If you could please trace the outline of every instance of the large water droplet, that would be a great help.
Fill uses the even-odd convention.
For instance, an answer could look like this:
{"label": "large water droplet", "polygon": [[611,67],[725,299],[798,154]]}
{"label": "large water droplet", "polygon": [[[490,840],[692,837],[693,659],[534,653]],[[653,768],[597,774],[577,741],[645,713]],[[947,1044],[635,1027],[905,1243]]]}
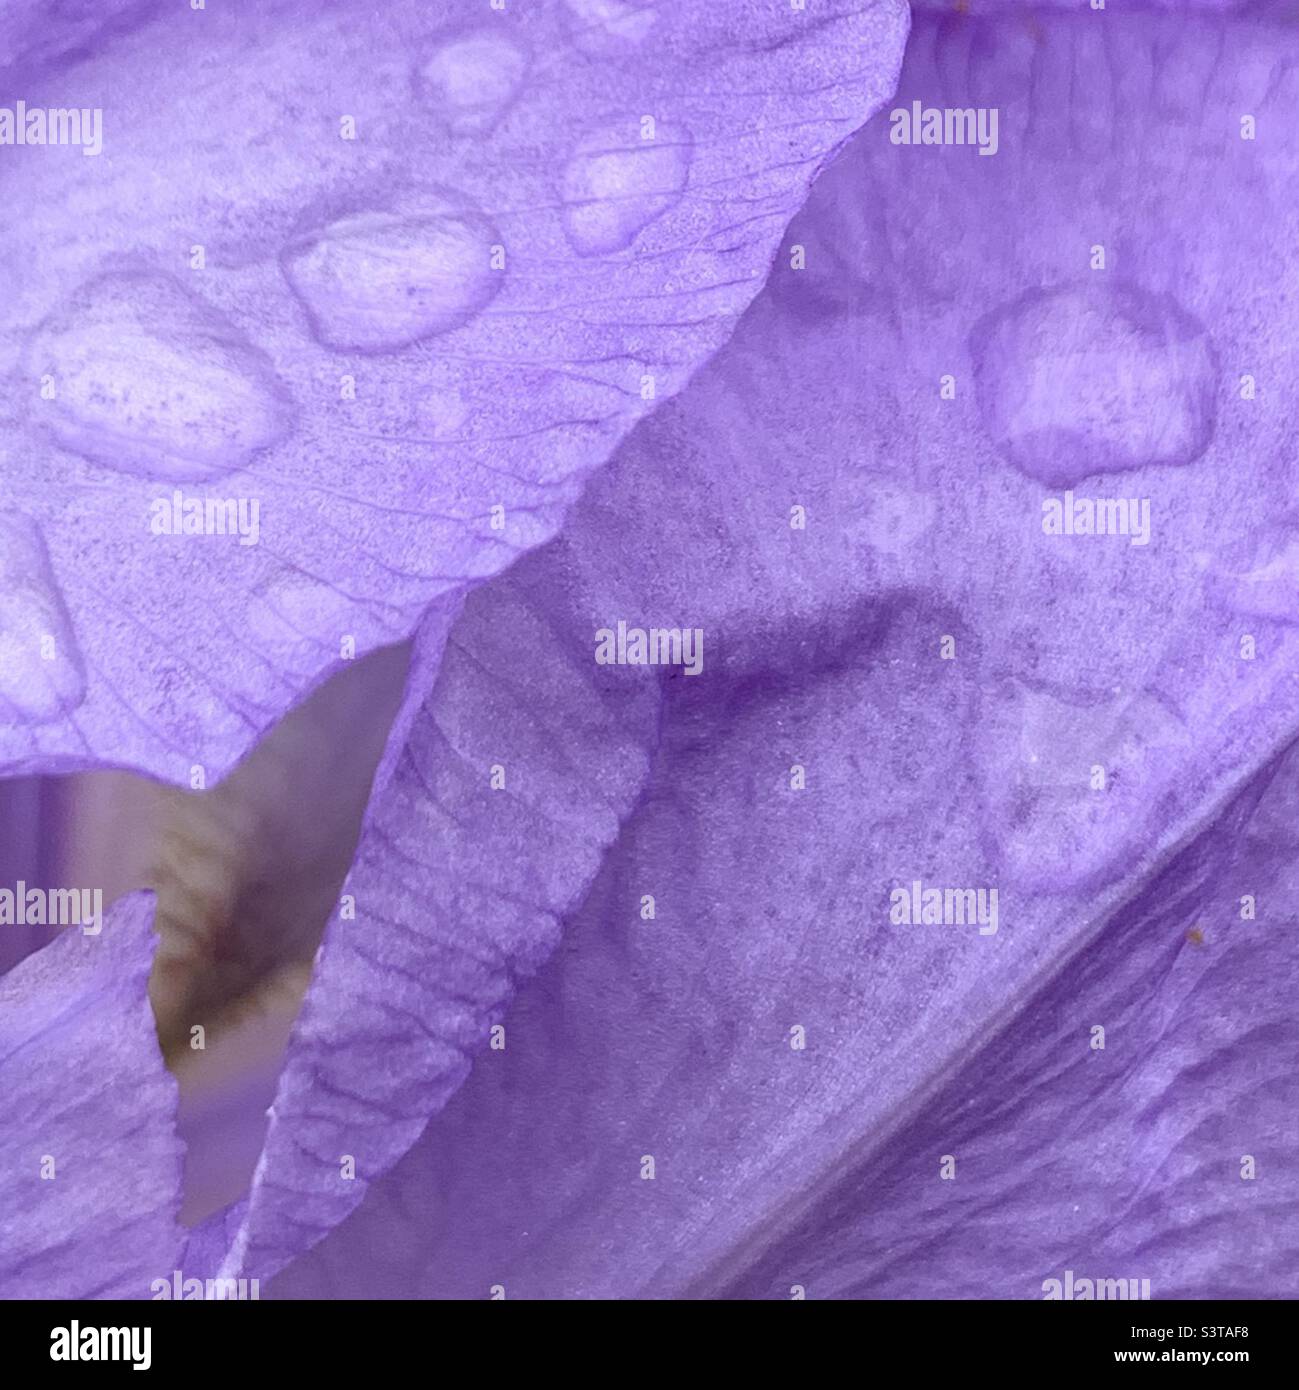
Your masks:
{"label": "large water droplet", "polygon": [[0,717],[32,723],[50,721],[74,709],[86,695],[84,665],[39,526],[29,518],[14,512],[0,512]]}
{"label": "large water droplet", "polygon": [[422,92],[437,108],[454,132],[480,131],[490,127],[519,90],[527,65],[526,56],[511,40],[483,30],[444,42],[419,69],[416,82]]}
{"label": "large water droplet", "polygon": [[420,202],[392,211],[362,211],[347,215],[288,247],[281,258],[286,277],[308,313],[314,335],[329,348],[367,352],[391,352],[464,324],[490,302],[502,285],[505,271],[493,268],[493,246],[500,244],[498,234],[462,197],[423,197]]}
{"label": "large water droplet", "polygon": [[626,248],[642,230],[680,201],[688,175],[693,152],[690,136],[680,129],[657,124],[651,138],[644,138],[642,124],[631,122],[589,136],[578,145],[565,168],[562,187],[565,229],[575,250],[582,255],[604,254]]}
{"label": "large water droplet", "polygon": [[257,451],[275,445],[288,433],[293,409],[268,359],[225,318],[168,277],[150,272],[111,273],[88,282],[34,334],[27,361],[33,375],[52,377],[55,398],[36,402],[32,414],[60,446],[93,462],[134,474],[180,481],[205,481],[245,466]]}
{"label": "large water droplet", "polygon": [[1187,465],[1208,447],[1215,423],[1216,366],[1208,333],[1172,297],[1121,284],[1032,291],[981,320],[971,336],[979,404],[985,425],[999,451],[1020,471],[1050,486],[1070,486],[1089,475],[1156,465]]}

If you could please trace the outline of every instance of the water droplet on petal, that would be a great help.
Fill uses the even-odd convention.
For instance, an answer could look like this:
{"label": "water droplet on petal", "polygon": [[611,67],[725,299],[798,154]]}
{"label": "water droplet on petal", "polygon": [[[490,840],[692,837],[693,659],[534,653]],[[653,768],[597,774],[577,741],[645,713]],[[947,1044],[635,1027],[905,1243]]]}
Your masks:
{"label": "water droplet on petal", "polygon": [[323,654],[339,658],[345,638],[352,638],[359,653],[389,638],[389,632],[361,603],[327,584],[302,575],[288,574],[273,579],[251,594],[246,611],[248,626],[255,646],[270,657],[279,668],[295,671],[315,670]]}
{"label": "water droplet on petal", "polygon": [[504,272],[492,268],[492,247],[500,243],[497,232],[461,198],[426,198],[418,205],[395,211],[364,211],[346,215],[288,247],[281,258],[286,277],[308,313],[314,334],[328,348],[366,352],[394,351],[463,325],[489,303],[503,284]]}
{"label": "water droplet on petal", "polygon": [[266,356],[253,346],[228,319],[187,292],[171,278],[148,272],[113,273],[89,281],[34,334],[27,357],[32,374],[52,376],[56,395],[33,406],[33,415],[60,446],[94,463],[138,475],[180,481],[206,481],[245,466],[257,451],[275,445],[289,432],[293,407]]}
{"label": "water droplet on petal", "polygon": [[630,44],[640,43],[647,35],[658,19],[656,11],[644,3],[630,3],[626,0],[566,0],[569,9],[584,29],[577,34],[578,39],[605,36]]}
{"label": "water droplet on petal", "polygon": [[45,722],[66,714],[83,700],[86,688],[83,662],[40,529],[33,520],[16,512],[0,512],[0,717],[32,723]]}
{"label": "water droplet on petal", "polygon": [[563,179],[564,225],[572,246],[581,255],[597,255],[624,249],[649,224],[680,202],[693,155],[692,141],[686,132],[659,124],[652,139],[642,138],[640,125],[628,123],[588,137],[581,142],[567,164]]}
{"label": "water droplet on petal", "polygon": [[1209,444],[1215,425],[1216,365],[1207,331],[1171,297],[1130,286],[1079,286],[1054,290],[1033,290],[981,320],[971,336],[979,405],[986,428],[1000,452],[1020,471],[1050,486],[1068,487],[1089,475],[1157,465],[1186,465],[1200,456]]}
{"label": "water droplet on petal", "polygon": [[[1007,876],[1019,886],[1047,892],[1112,881],[1127,867],[1136,848],[1160,814],[1163,791],[1176,780],[1192,750],[1186,727],[1163,703],[1145,692],[1081,706],[1018,684],[985,707],[980,735],[987,825],[999,849]],[[1104,773],[1104,785],[1097,785],[1098,767]]]}
{"label": "water droplet on petal", "polygon": [[1293,624],[1299,623],[1299,539],[1288,537],[1268,545],[1253,568],[1240,572],[1211,561],[1206,578],[1209,591],[1218,602],[1227,604],[1239,612]]}
{"label": "water droplet on petal", "polygon": [[871,548],[894,557],[907,553],[933,524],[938,510],[936,499],[929,493],[882,476],[872,480],[867,499],[867,513],[857,532]]}
{"label": "water droplet on petal", "polygon": [[482,31],[444,42],[419,69],[416,81],[428,99],[435,104],[454,132],[479,131],[489,128],[520,89],[527,65],[527,57],[513,42],[503,36]]}

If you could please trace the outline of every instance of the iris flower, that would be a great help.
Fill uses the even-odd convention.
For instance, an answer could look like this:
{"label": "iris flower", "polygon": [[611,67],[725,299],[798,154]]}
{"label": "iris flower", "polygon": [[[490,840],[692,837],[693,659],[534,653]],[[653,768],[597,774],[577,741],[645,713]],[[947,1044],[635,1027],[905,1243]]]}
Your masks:
{"label": "iris flower", "polygon": [[[1281,5],[903,5],[896,0],[534,0],[166,6],[118,1],[78,15],[9,6],[0,108],[102,114],[102,150],[91,139],[1,144],[0,348],[9,385],[0,444],[0,746],[4,884],[102,890],[103,926],[8,925],[0,990],[0,1291],[11,1297],[155,1297],[157,1281],[257,1279],[263,1297],[1041,1297],[1064,1278],[1148,1281],[1155,1298],[1294,1295],[1299,1035],[1292,1016],[1299,581],[1288,388],[1296,376],[1296,27]],[[993,113],[996,141],[950,140],[945,112]],[[979,913],[912,917],[929,884]],[[1073,520],[1112,500],[1121,536]],[[660,634],[660,661],[633,656],[635,633]]]}

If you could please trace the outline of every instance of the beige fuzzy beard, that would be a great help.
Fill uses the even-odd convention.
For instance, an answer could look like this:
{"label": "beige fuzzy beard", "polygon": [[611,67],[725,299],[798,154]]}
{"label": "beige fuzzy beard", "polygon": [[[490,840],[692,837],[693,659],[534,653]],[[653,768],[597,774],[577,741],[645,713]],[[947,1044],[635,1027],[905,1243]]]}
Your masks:
{"label": "beige fuzzy beard", "polygon": [[185,1094],[221,1080],[214,1044],[246,1030],[261,1049],[282,1044],[302,1002],[319,942],[353,856],[371,783],[403,691],[409,652],[404,646],[376,652],[335,676],[274,728],[224,781],[206,792],[189,792],[124,773],[84,774],[71,791],[73,879],[107,883],[106,899],[143,886],[157,891],[155,927],[160,937],[149,987],[163,1054]]}

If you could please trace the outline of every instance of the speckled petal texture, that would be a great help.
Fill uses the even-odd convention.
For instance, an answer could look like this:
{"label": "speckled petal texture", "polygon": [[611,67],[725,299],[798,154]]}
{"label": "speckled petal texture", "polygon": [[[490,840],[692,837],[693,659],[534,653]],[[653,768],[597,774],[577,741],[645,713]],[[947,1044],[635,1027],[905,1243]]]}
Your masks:
{"label": "speckled petal texture", "polygon": [[[1105,925],[1098,939],[1037,994],[994,1042],[968,1059],[919,1118],[817,1204],[759,1263],[725,1291],[732,1297],[787,1297],[791,1283],[806,1285],[809,1296],[889,1298],[1035,1298],[1068,1268],[1082,1277],[1148,1279],[1160,1299],[1294,1297],[1299,1290],[1294,1153],[1299,1142],[1299,1027],[1294,1016],[1294,929],[1286,908],[1295,894],[1299,760],[1292,750],[1250,783],[1192,845]],[[929,1179],[944,1153],[960,1154],[960,1181],[937,1190]],[[1241,920],[1246,893],[1263,906],[1259,918]],[[1097,1026],[1105,1028],[1105,1049],[1092,1045]]]}

